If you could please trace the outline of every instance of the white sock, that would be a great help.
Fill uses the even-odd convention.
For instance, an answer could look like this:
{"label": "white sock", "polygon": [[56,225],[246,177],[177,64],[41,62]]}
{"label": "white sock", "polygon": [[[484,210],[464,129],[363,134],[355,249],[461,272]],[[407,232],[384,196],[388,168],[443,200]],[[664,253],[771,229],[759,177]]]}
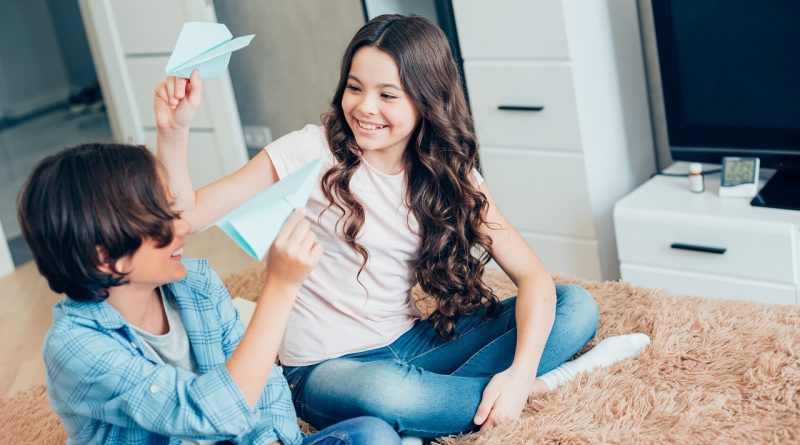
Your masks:
{"label": "white sock", "polygon": [[650,338],[642,332],[605,338],[590,350],[578,358],[567,362],[539,377],[544,382],[548,389],[552,390],[574,379],[578,374],[591,371],[601,367],[606,367],[621,361],[637,357],[647,346],[650,342]]}
{"label": "white sock", "polygon": [[414,436],[402,435],[401,436],[401,441],[402,445],[421,445],[424,443],[423,442],[422,438]]}

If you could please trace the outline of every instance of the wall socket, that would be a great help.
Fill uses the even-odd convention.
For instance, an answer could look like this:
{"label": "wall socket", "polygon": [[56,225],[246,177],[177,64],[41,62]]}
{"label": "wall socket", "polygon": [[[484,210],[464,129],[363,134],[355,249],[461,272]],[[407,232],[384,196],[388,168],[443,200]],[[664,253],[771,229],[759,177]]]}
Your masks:
{"label": "wall socket", "polygon": [[270,128],[267,126],[243,126],[244,139],[247,147],[250,148],[260,149],[272,142],[272,136]]}

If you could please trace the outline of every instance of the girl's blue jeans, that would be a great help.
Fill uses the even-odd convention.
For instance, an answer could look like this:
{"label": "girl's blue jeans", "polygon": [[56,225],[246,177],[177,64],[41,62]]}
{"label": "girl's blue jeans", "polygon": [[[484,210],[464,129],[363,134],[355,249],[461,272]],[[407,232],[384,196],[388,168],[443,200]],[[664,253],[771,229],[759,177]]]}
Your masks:
{"label": "girl's blue jeans", "polygon": [[[501,302],[499,316],[490,320],[483,309],[470,316],[461,316],[456,325],[457,338],[443,341],[430,322],[420,321],[390,345],[372,350],[351,354],[305,367],[286,367],[284,373],[290,385],[298,415],[319,429],[345,419],[368,415],[383,419],[401,433],[423,437],[436,437],[474,430],[473,418],[490,378],[511,366],[516,344],[515,297]],[[555,320],[539,363],[537,376],[549,371],[571,358],[594,337],[599,317],[597,306],[590,294],[582,287],[575,285],[556,285],[557,302]]]}
{"label": "girl's blue jeans", "polygon": [[377,444],[394,445],[400,445],[401,441],[397,433],[383,420],[373,417],[358,417],[339,422],[313,434],[305,439],[302,445],[373,445]]}

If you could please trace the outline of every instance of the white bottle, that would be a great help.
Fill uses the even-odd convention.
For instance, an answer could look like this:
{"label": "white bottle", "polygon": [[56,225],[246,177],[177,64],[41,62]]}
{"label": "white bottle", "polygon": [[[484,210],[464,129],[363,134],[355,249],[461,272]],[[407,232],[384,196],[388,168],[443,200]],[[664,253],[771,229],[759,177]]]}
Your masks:
{"label": "white bottle", "polygon": [[689,173],[690,185],[692,192],[699,193],[703,192],[705,189],[704,184],[704,180],[703,169],[702,164],[698,163],[691,163],[689,166]]}

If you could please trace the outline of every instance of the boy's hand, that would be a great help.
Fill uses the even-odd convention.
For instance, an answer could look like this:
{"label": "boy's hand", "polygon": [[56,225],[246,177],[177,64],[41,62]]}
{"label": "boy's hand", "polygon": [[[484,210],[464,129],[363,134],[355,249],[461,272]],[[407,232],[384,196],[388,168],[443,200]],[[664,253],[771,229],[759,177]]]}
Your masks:
{"label": "boy's hand", "polygon": [[195,69],[189,79],[173,77],[167,77],[166,81],[158,83],[155,89],[154,107],[157,129],[168,130],[187,129],[194,118],[202,100],[203,88],[203,83],[200,78],[199,71]]}
{"label": "boy's hand", "polygon": [[279,281],[288,286],[299,287],[302,282],[311,270],[317,264],[323,253],[323,247],[316,242],[316,237],[303,211],[296,210],[289,218],[281,230],[270,249],[267,258],[267,281]]}

